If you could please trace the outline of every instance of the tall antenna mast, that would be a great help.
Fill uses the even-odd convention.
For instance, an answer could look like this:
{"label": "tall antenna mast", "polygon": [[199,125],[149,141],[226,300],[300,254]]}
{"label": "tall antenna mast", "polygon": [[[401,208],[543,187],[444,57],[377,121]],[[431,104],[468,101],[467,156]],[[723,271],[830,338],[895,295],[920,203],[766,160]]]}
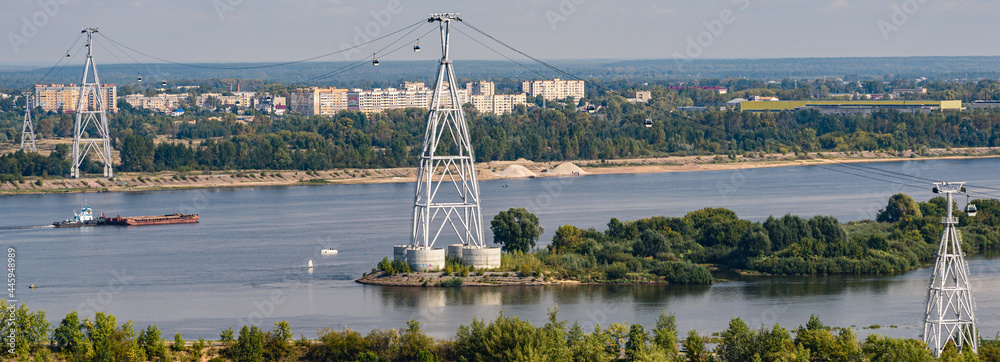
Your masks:
{"label": "tall antenna mast", "polygon": [[959,350],[967,346],[977,353],[979,339],[975,316],[975,306],[970,284],[968,266],[961,248],[961,240],[956,230],[959,218],[953,217],[953,193],[966,193],[964,182],[954,183],[940,182],[934,184],[933,192],[946,194],[946,215],[940,222],[945,225],[939,246],[927,297],[924,330],[924,341],[934,353],[934,357],[939,357],[949,341],[953,341]]}
{"label": "tall antenna mast", "polygon": [[[413,249],[415,260],[408,258],[408,263],[422,269],[444,268],[444,249],[432,249],[442,232],[457,234],[459,251],[462,247],[480,249],[484,248],[480,195],[469,131],[457,90],[457,85],[450,53],[450,26],[452,21],[461,21],[458,13],[440,13],[431,15],[427,22],[438,22],[440,26],[442,55],[434,91],[431,99],[430,110],[421,153],[416,185],[413,211],[412,238],[409,248]],[[440,253],[440,263],[436,257]]]}
{"label": "tall antenna mast", "polygon": [[20,149],[32,152],[37,152],[37,150],[31,115],[32,100],[31,100],[32,92],[23,92],[22,94],[25,99],[25,114],[22,129]]}
{"label": "tall antenna mast", "polygon": [[[93,149],[104,166],[104,177],[113,177],[113,172],[107,115],[107,101],[106,92],[102,87],[93,58],[93,47],[92,38],[93,34],[98,32],[98,28],[85,28],[81,32],[87,34],[87,46],[88,53],[82,82],[78,95],[78,101],[74,126],[73,152],[73,160],[70,177],[80,178],[80,172],[79,168],[88,153]],[[96,138],[88,133],[87,138],[84,138],[84,133],[91,124],[96,132]],[[93,83],[88,83],[89,73],[93,70]]]}

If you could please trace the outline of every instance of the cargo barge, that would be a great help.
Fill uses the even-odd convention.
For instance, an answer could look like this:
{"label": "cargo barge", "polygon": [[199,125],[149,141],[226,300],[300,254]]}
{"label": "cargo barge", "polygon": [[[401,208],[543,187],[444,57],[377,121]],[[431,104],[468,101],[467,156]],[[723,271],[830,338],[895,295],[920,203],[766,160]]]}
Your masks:
{"label": "cargo barge", "polygon": [[175,214],[148,216],[137,216],[125,217],[119,216],[107,218],[106,223],[111,225],[132,226],[170,224],[197,223],[199,219],[199,214],[190,214],[176,213]]}

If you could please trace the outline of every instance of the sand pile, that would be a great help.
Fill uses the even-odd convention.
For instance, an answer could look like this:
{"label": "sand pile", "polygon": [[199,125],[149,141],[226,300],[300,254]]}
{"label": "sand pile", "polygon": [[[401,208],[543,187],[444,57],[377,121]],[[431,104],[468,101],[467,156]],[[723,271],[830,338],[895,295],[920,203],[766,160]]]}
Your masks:
{"label": "sand pile", "polygon": [[516,160],[512,162],[515,164],[534,164],[534,162],[526,159],[524,158],[519,158]]}
{"label": "sand pile", "polygon": [[576,165],[570,162],[568,162],[559,165],[548,172],[554,175],[580,175],[587,173],[582,169]]}
{"label": "sand pile", "polygon": [[536,175],[525,167],[520,165],[512,165],[503,170],[502,172],[498,173],[498,177],[505,178],[526,178],[535,176]]}

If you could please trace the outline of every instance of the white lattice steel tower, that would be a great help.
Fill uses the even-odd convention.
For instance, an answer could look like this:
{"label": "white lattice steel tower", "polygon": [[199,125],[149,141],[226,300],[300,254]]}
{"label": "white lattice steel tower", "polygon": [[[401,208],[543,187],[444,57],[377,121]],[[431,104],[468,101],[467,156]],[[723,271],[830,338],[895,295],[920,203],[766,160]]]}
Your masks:
{"label": "white lattice steel tower", "polygon": [[420,157],[414,204],[411,247],[416,248],[430,249],[441,234],[453,231],[458,235],[460,243],[468,246],[483,247],[483,230],[479,188],[468,126],[458,97],[456,80],[449,51],[450,26],[452,21],[461,21],[457,13],[431,14],[427,22],[439,22],[441,35],[442,55]]}
{"label": "white lattice steel tower", "polygon": [[961,240],[955,227],[959,219],[953,216],[953,193],[965,193],[964,183],[935,183],[934,192],[946,194],[946,215],[942,220],[944,229],[940,242],[928,292],[926,307],[924,330],[924,340],[936,357],[940,357],[941,353],[949,341],[953,341],[960,350],[966,347],[971,348],[975,354],[978,350],[979,339],[975,316],[975,305],[969,281],[969,269],[961,247]]}
{"label": "white lattice steel tower", "polygon": [[23,94],[25,101],[25,114],[22,129],[20,149],[32,152],[37,152],[31,114],[31,109],[32,105],[31,98],[32,92],[24,92]]}
{"label": "white lattice steel tower", "polygon": [[[73,159],[71,171],[71,177],[80,178],[80,172],[79,167],[88,153],[93,149],[104,166],[104,177],[113,177],[113,173],[107,114],[107,99],[105,91],[102,87],[93,57],[93,33],[99,32],[97,28],[86,28],[81,31],[87,35],[87,58],[82,82],[78,95],[78,101],[74,126],[74,136],[72,149]],[[92,70],[94,82],[88,82],[90,71]],[[88,132],[88,126],[92,126],[94,134]],[[83,138],[86,131],[88,133],[87,138]]]}

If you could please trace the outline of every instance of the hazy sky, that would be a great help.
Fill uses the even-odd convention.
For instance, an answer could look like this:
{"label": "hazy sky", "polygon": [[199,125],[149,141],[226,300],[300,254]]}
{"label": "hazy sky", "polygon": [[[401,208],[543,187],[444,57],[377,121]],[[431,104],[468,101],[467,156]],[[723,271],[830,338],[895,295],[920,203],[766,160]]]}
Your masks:
{"label": "hazy sky", "polygon": [[[614,59],[739,58],[997,55],[1000,51],[1000,21],[1000,0],[744,0],[688,1],[509,0],[495,1],[345,0],[3,0],[0,28],[5,40],[0,46],[0,63],[47,65],[59,60],[84,26],[97,26],[104,35],[137,50],[163,58],[186,62],[264,62],[302,59],[342,49],[369,38],[385,35],[423,20],[433,11],[460,12],[467,22],[536,57],[547,59],[610,58]],[[455,59],[502,59],[496,54],[456,32],[453,44]],[[407,49],[382,57],[386,59],[434,59],[439,35],[435,32],[420,39],[424,52],[415,53]],[[102,64],[119,62],[109,55],[112,45],[98,36],[94,55]],[[366,58],[389,42],[365,46],[350,55],[351,59]],[[435,28],[426,22],[402,42],[408,42]],[[339,54],[323,60],[346,60],[347,54]],[[458,29],[473,36],[472,29],[459,25]],[[141,63],[153,60],[133,54]],[[124,61],[133,61],[114,51]]]}

